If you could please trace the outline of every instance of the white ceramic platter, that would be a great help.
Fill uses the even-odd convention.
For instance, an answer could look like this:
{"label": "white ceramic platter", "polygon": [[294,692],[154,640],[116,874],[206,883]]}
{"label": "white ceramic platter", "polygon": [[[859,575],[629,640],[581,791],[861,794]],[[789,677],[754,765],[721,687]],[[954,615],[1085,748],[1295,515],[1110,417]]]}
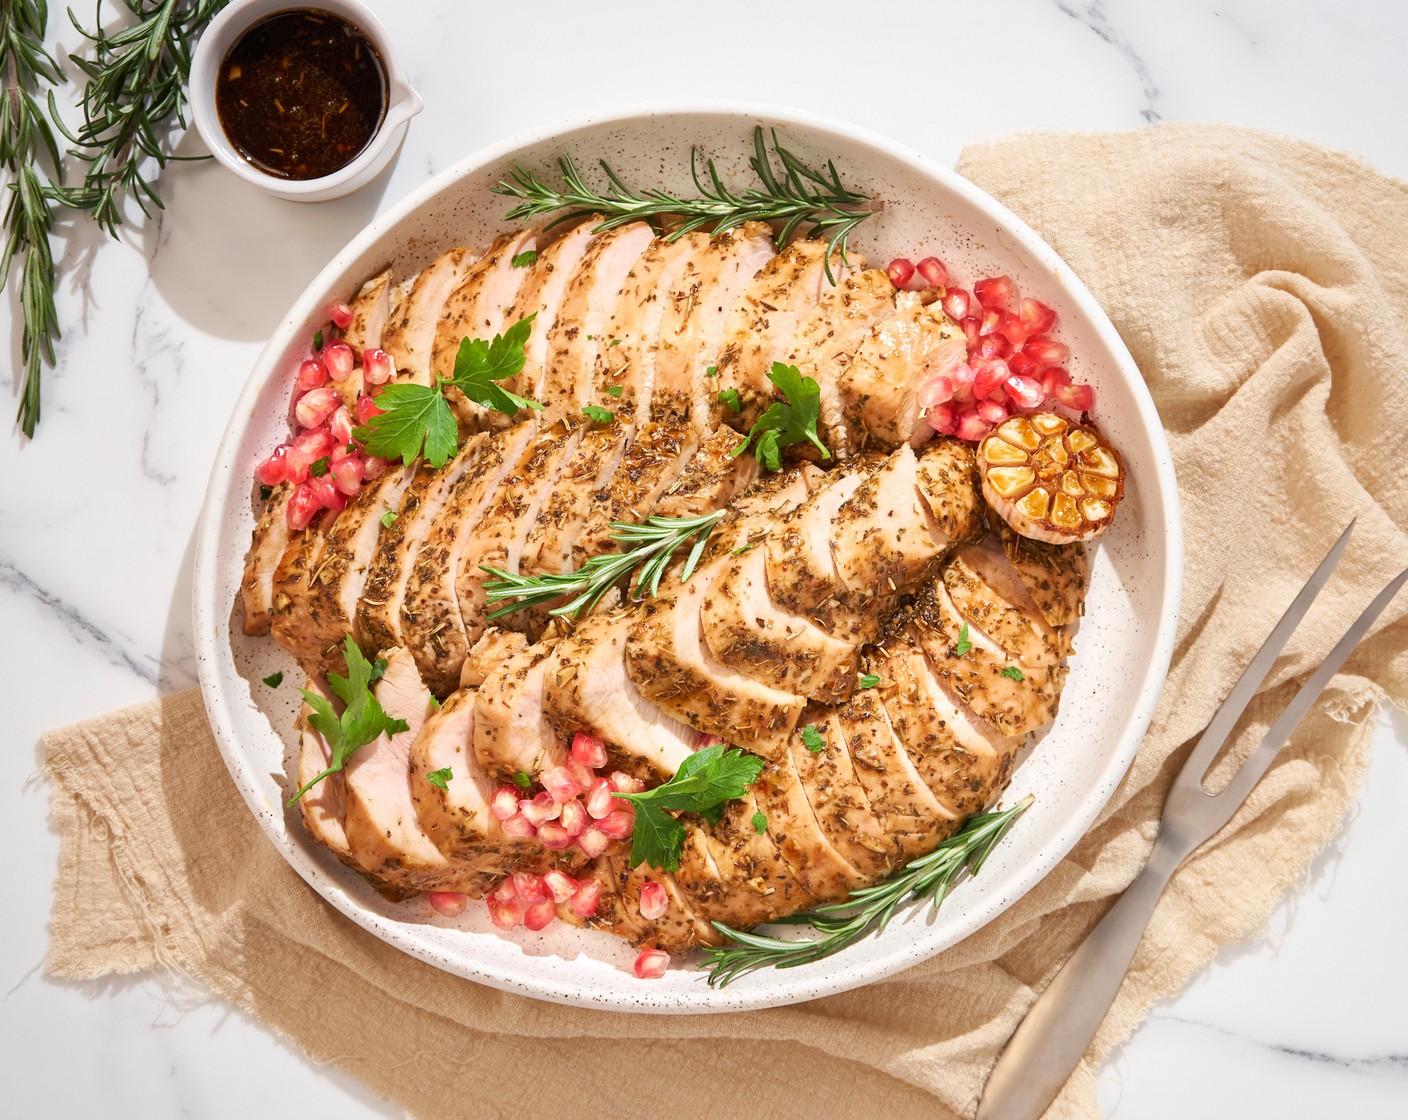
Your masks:
{"label": "white ceramic platter", "polygon": [[[1050,871],[1090,826],[1134,757],[1165,676],[1174,638],[1182,567],[1181,529],[1171,456],[1152,402],[1125,346],[1088,291],[1051,249],[1016,217],[956,174],[879,137],[836,122],[773,107],[693,104],[643,107],[579,119],[478,152],[432,180],[355,236],[291,308],[253,369],[216,460],[200,530],[195,564],[194,611],[203,696],[217,740],[236,784],[267,835],[303,879],[348,917],[409,954],[452,973],[525,995],[584,1006],[654,1013],[690,1013],[757,1008],[806,1000],[867,984],[931,957],[991,921]],[[1125,458],[1130,482],[1119,517],[1094,553],[1092,583],[1059,719],[1017,769],[1004,803],[1034,793],[1036,802],[994,853],[979,877],[963,883],[936,916],[925,908],[902,914],[886,931],[812,967],[754,973],[716,992],[696,967],[673,968],[663,979],[642,981],[631,976],[632,949],[609,935],[556,925],[541,933],[500,934],[477,903],[459,920],[443,920],[419,900],[391,905],[306,837],[294,813],[284,812],[282,779],[298,701],[298,670],[271,640],[243,637],[234,605],[254,518],[252,467],[286,436],[291,374],[332,299],[349,298],[363,280],[389,263],[404,277],[455,243],[481,247],[504,228],[508,202],[489,191],[515,161],[545,173],[567,151],[587,170],[603,157],[629,182],[690,193],[690,146],[714,156],[726,181],[745,183],[754,124],[778,128],[785,143],[809,162],[833,158],[843,180],[886,202],[883,213],[860,226],[851,248],[882,264],[894,255],[941,257],[959,284],[1002,272],[1059,312],[1058,335],[1073,351],[1072,374],[1096,387],[1096,417]],[[288,679],[275,691],[260,681],[278,668]]]}

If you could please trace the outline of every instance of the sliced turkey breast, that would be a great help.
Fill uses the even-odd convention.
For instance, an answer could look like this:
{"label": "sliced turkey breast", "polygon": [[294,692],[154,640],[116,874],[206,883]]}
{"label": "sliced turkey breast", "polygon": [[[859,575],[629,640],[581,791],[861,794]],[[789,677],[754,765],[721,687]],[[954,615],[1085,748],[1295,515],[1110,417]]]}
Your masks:
{"label": "sliced turkey breast", "polygon": [[[822,298],[834,285],[826,276],[827,243],[821,239],[796,240],[765,263],[748,284],[728,318],[717,363],[717,389],[738,391],[742,409],[740,427],[748,427],[776,396],[776,389],[768,377],[773,361],[785,361],[795,343],[798,329],[817,307]],[[839,281],[847,273],[839,254],[832,255],[833,274]],[[715,405],[715,415],[727,418]]]}
{"label": "sliced turkey breast", "polygon": [[458,483],[475,462],[486,434],[474,434],[464,441],[458,452],[439,471],[422,464],[389,524],[383,523],[357,606],[356,633],[367,649],[378,649],[407,644],[401,625],[401,612],[410,580],[421,546],[427,541]]}
{"label": "sliced turkey breast", "polygon": [[729,505],[755,482],[759,475],[758,463],[751,455],[734,455],[739,443],[737,434],[728,429],[722,429],[707,436],[685,463],[682,471],[656,499],[653,515],[674,518],[691,518],[710,513]]}
{"label": "sliced turkey breast", "polygon": [[765,548],[767,585],[770,595],[779,606],[796,614],[811,617],[829,633],[838,628],[831,612],[838,606],[835,597],[841,584],[832,551],[832,525],[841,508],[860,486],[864,478],[863,470],[835,471],[823,476],[818,487],[803,504],[782,518],[775,532],[767,534]]}
{"label": "sliced turkey breast", "polygon": [[455,247],[444,253],[422,269],[404,300],[383,330],[382,346],[405,379],[421,384],[431,384],[432,358],[437,331],[450,296],[463,282],[475,261],[474,255],[466,247]]}
{"label": "sliced turkey breast", "polygon": [[[645,424],[651,418],[651,401],[655,380],[655,364],[663,318],[670,303],[670,295],[688,262],[709,251],[710,235],[698,230],[676,239],[657,238],[636,263],[623,286],[605,329],[607,344],[599,353],[596,375],[597,402]],[[609,392],[618,387],[620,394]]]}
{"label": "sliced turkey breast", "polygon": [[770,226],[752,222],[714,237],[708,252],[690,258],[672,288],[661,324],[650,411],[653,418],[690,418],[699,431],[711,430],[718,391],[717,378],[706,376],[707,368],[715,365],[722,350],[727,320],[754,275],[774,254]]}
{"label": "sliced turkey breast", "polygon": [[498,484],[508,470],[518,462],[534,430],[532,425],[520,425],[485,440],[447,501],[443,513],[416,556],[401,610],[401,628],[427,686],[437,695],[447,695],[455,687],[464,658],[472,641],[466,634],[457,599],[456,578],[463,555],[476,536],[486,507],[497,493]]}
{"label": "sliced turkey breast", "polygon": [[488,626],[470,649],[461,672],[460,689],[478,688],[491,673],[510,657],[526,649],[529,644],[527,636],[519,632],[501,629],[496,626]]}
{"label": "sliced turkey breast", "polygon": [[548,336],[547,375],[542,401],[553,415],[576,417],[584,405],[595,402],[595,377],[599,356],[606,347],[605,328],[630,273],[655,236],[649,225],[640,221],[600,234],[589,248],[567,288]]}
{"label": "sliced turkey breast", "polygon": [[867,437],[889,443],[922,442],[930,437],[931,430],[922,417],[918,401],[920,388],[930,377],[951,371],[966,360],[966,342],[962,330],[949,320],[938,303],[924,304],[918,294],[904,291],[896,297],[896,314],[878,324],[841,371],[837,381],[852,446],[859,446]]}
{"label": "sliced turkey breast", "polygon": [[626,610],[590,615],[575,626],[572,633],[555,644],[545,669],[544,712],[564,743],[579,731],[604,740],[611,766],[651,781],[669,778],[695,749],[698,733],[642,697],[626,671],[625,652],[634,614]]}
{"label": "sliced turkey breast", "polygon": [[274,574],[270,628],[275,639],[311,676],[319,672],[321,648],[314,623],[308,614],[310,580],[314,578],[325,541],[325,532],[333,523],[337,512],[328,510],[302,531],[292,533]]}
{"label": "sliced turkey breast", "polygon": [[243,571],[240,590],[243,618],[243,632],[248,635],[267,635],[270,630],[275,574],[289,543],[289,530],[287,522],[287,505],[294,488],[288,482],[275,487],[265,502],[255,527]]}
{"label": "sliced turkey breast", "polygon": [[993,511],[988,511],[989,526],[998,538],[1007,561],[1048,623],[1053,626],[1063,626],[1077,621],[1082,612],[1089,579],[1088,559],[1082,544],[1054,545],[1019,536]]}
{"label": "sliced turkey breast", "polygon": [[953,543],[975,539],[983,534],[986,503],[982,500],[973,446],[958,440],[945,437],[932,441],[919,452],[916,468],[919,496],[942,537]]}
{"label": "sliced turkey breast", "polygon": [[317,566],[304,592],[309,600],[306,611],[311,631],[307,641],[322,648],[324,669],[340,671],[344,664],[341,643],[348,633],[361,640],[354,630],[354,619],[368,569],[382,533],[387,531],[381,520],[388,513],[395,513],[415,476],[416,468],[394,463],[383,476],[366,484],[326,531],[324,545]]}
{"label": "sliced turkey breast", "polygon": [[[306,829],[312,838],[332,851],[342,861],[355,865],[352,859],[344,826],[345,804],[344,776],[338,772],[327,775],[299,799],[298,806]],[[307,722],[313,711],[305,702],[301,707],[297,722],[299,745],[294,767],[293,792],[302,789],[331,766],[332,756],[326,740]],[[340,717],[344,706],[322,677],[310,677],[305,686],[307,691],[321,696],[331,704],[335,713]]]}
{"label": "sliced turkey breast", "polygon": [[534,776],[545,770],[567,762],[567,743],[554,730],[544,712],[545,675],[552,651],[552,643],[539,642],[509,656],[487,676],[475,694],[473,728],[474,754],[481,768],[497,781],[511,781],[518,772]]}
{"label": "sliced turkey breast", "polygon": [[384,331],[391,313],[392,273],[388,268],[364,283],[349,305],[352,315],[351,323],[342,332],[343,341],[360,357],[367,349],[381,347]]}
{"label": "sliced turkey breast", "polygon": [[961,548],[945,563],[942,575],[949,597],[962,617],[972,622],[1018,665],[1031,667],[1059,663],[1070,651],[1063,628],[1053,628],[1041,613],[1020,581],[1009,576],[1010,566],[1006,564],[999,545],[989,538],[982,543]]}
{"label": "sliced turkey breast", "polygon": [[573,544],[582,530],[598,493],[612,482],[634,434],[628,425],[614,423],[587,427],[548,496],[539,509],[525,540],[519,563],[520,573],[531,575],[558,573],[570,570]]}
{"label": "sliced turkey breast", "polygon": [[[725,939],[695,914],[673,876],[643,864],[633,869],[629,866],[629,845],[623,844],[606,851],[593,865],[592,874],[603,886],[596,914],[584,924],[564,905],[559,912],[566,920],[596,928],[603,928],[637,945],[668,946],[674,949],[721,944]],[[640,913],[639,902],[641,887],[653,882],[664,888],[667,904],[665,912],[657,918],[647,919]]]}

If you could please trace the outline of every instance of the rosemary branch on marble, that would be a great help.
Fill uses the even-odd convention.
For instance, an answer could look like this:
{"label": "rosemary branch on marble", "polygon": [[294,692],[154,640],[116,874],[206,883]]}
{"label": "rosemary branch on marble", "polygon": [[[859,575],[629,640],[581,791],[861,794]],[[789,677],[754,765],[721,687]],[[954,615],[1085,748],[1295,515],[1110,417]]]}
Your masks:
{"label": "rosemary branch on marble", "polygon": [[588,186],[570,155],[563,154],[557,162],[562,182],[555,187],[516,163],[493,192],[520,200],[508,213],[508,219],[535,218],[564,211],[551,225],[594,215],[606,215],[598,230],[608,230],[637,220],[684,219],[669,230],[671,241],[699,228],[716,235],[751,221],[779,222],[778,242],[783,244],[805,225],[807,236],[828,235],[826,274],[834,282],[829,257],[837,252],[847,264],[848,237],[855,228],[884,205],[844,185],[832,161],[827,159],[824,171],[808,165],[782,145],[773,129],[771,154],[761,125],[754,128],[754,154],[749,162],[760,183],[737,192],[724,183],[712,159],[705,160],[706,176],[701,177],[698,148],[691,148],[691,174],[700,197],[682,198],[660,189],[637,191],[626,185],[605,160],[598,161],[610,184],[605,193]]}
{"label": "rosemary branch on marble", "polygon": [[53,192],[61,161],[54,134],[35,97],[40,85],[63,82],[58,64],[43,46],[48,16],[45,0],[3,0],[0,4],[0,80],[4,80],[0,104],[0,165],[6,176],[9,195],[3,211],[3,249],[0,253],[0,290],[9,282],[12,268],[18,268],[18,300],[22,315],[21,359],[24,370],[16,420],[26,436],[32,436],[42,411],[40,391],[43,366],[55,364],[54,343],[60,332],[55,304],[56,272],[50,242],[55,216]]}
{"label": "rosemary branch on marble", "polygon": [[1006,810],[996,810],[976,815],[931,853],[916,859],[881,883],[852,892],[845,900],[779,919],[778,924],[808,924],[823,936],[798,940],[788,940],[734,929],[718,921],[711,924],[731,940],[730,944],[704,950],[710,961],[708,983],[719,988],[745,974],[764,967],[787,968],[812,963],[840,951],[871,932],[883,930],[903,902],[912,899],[928,899],[938,910],[962,871],[975,876],[997,844],[1035,799],[1030,795]]}
{"label": "rosemary branch on marble", "polygon": [[51,116],[74,147],[71,153],[87,164],[81,185],[57,191],[58,197],[69,207],[89,212],[99,226],[115,238],[122,222],[125,200],[132,198],[146,217],[152,216],[148,206],[163,208],[153,180],[173,157],[168,142],[172,121],[183,130],[193,44],[209,21],[225,7],[229,0],[121,0],[132,21],[118,20],[111,31],[103,27],[102,0],[98,0],[94,28],[86,29],[70,11],[70,20],[89,43],[91,57],[74,56],[72,61],[87,77],[80,104],[84,122],[71,132],[62,123],[51,95]]}
{"label": "rosemary branch on marble", "polygon": [[721,510],[694,518],[649,517],[643,523],[611,522],[611,538],[631,546],[618,553],[603,553],[592,557],[580,568],[566,573],[527,577],[485,565],[480,568],[494,578],[484,583],[487,603],[517,600],[490,613],[490,621],[524,608],[543,605],[568,596],[570,600],[549,610],[547,614],[577,619],[589,612],[617,582],[636,569],[634,598],[656,597],[664,572],[682,545],[694,540],[679,575],[680,583],[690,579],[713,527],[728,511]]}

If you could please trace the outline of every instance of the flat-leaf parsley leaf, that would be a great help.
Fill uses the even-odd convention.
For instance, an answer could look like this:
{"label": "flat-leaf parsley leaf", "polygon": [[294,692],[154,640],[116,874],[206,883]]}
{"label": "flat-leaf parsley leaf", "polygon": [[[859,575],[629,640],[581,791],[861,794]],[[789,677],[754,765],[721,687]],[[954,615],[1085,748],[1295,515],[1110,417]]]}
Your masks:
{"label": "flat-leaf parsley leaf", "polygon": [[427,773],[427,781],[431,784],[443,790],[447,789],[449,782],[453,776],[451,768],[447,767]]}
{"label": "flat-leaf parsley leaf", "polygon": [[865,673],[860,675],[859,682],[860,689],[868,689],[876,687],[880,684],[881,678],[877,675],[869,673]]}
{"label": "flat-leaf parsley leaf", "polygon": [[511,257],[511,266],[515,268],[521,268],[530,266],[536,262],[538,254],[535,250],[526,250]]}
{"label": "flat-leaf parsley leaf", "polygon": [[815,725],[807,725],[802,728],[801,737],[804,745],[809,752],[816,754],[824,750],[826,745],[825,739]]}
{"label": "flat-leaf parsley leaf", "polygon": [[581,411],[594,423],[609,424],[615,421],[615,413],[603,407],[595,405],[585,405]]}
{"label": "flat-leaf parsley leaf", "polygon": [[269,688],[277,688],[282,682],[284,673],[281,670],[261,679]]}
{"label": "flat-leaf parsley leaf", "polygon": [[1009,665],[1002,669],[1000,675],[1005,678],[1020,682],[1024,681],[1024,675],[1020,669],[1014,665]]}
{"label": "flat-leaf parsley leaf", "polygon": [[812,378],[802,376],[797,367],[774,361],[768,377],[787,400],[773,403],[752,426],[744,439],[731,453],[735,458],[752,445],[755,458],[764,469],[771,471],[780,470],[780,452],[783,447],[804,442],[814,444],[826,461],[832,458],[831,453],[819,437],[817,427],[820,417],[820,395],[818,383]]}
{"label": "flat-leaf parsley leaf", "polygon": [[966,622],[960,628],[958,640],[954,648],[956,656],[961,657],[965,656],[973,648],[972,643],[969,638],[969,628]]}

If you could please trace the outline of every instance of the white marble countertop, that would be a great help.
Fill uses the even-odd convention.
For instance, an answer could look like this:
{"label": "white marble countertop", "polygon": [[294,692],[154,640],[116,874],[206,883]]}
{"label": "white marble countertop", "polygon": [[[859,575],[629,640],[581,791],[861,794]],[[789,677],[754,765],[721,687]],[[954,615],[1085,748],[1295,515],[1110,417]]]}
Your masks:
{"label": "white marble countertop", "polygon": [[[1408,179],[1408,134],[1400,118],[1408,97],[1408,7],[1394,0],[1222,0],[1221,4],[1056,0],[964,5],[814,0],[803,19],[755,2],[716,0],[705,10],[641,0],[614,4],[469,5],[451,0],[368,0],[389,28],[426,103],[390,176],[344,201],[305,207],[266,198],[211,163],[174,165],[161,181],[168,208],[159,222],[132,225],[119,245],[81,225],[65,246],[60,369],[46,376],[45,418],[33,444],[0,438],[0,470],[15,481],[0,500],[0,691],[12,727],[0,767],[0,842],[15,858],[0,936],[0,1072],[13,1116],[298,1116],[389,1116],[397,1111],[337,1072],[314,1065],[240,1013],[147,978],[88,984],[55,983],[41,974],[56,843],[38,770],[41,731],[194,683],[189,614],[191,534],[215,443],[262,339],[321,264],[372,215],[463,155],[517,130],[594,108],[665,97],[733,97],[788,104],[845,118],[953,162],[964,144],[1024,129],[1118,130],[1160,120],[1219,120],[1281,131],[1344,148]],[[1408,1116],[1407,921],[1408,719],[1383,717],[1362,805],[1257,943],[1230,949],[1183,995],[1162,1005],[1101,1073],[1101,1105],[1109,1117],[1227,1117]],[[8,292],[2,304],[14,370],[19,336]],[[68,27],[59,3],[50,28]]]}

